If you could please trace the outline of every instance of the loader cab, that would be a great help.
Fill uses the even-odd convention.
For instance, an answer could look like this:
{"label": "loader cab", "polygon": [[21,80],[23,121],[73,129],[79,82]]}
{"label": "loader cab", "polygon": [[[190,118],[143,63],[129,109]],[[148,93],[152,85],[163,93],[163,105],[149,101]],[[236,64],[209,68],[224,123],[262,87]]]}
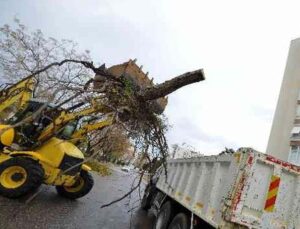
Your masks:
{"label": "loader cab", "polygon": [[[28,103],[25,109],[18,112],[13,117],[9,119],[9,124],[15,124],[31,116],[35,116],[36,118],[41,117],[45,123],[46,125],[46,123],[50,124],[51,122],[51,117],[52,115],[48,117],[47,115],[57,113],[57,112],[53,111],[56,109],[54,104],[48,103],[44,102],[46,101],[35,99],[31,99]],[[50,110],[52,111],[50,114]]]}
{"label": "loader cab", "polygon": [[[31,99],[25,109],[19,112],[7,122],[11,125],[15,125],[19,123],[25,122],[16,128],[17,133],[16,142],[21,146],[30,147],[36,145],[40,136],[43,130],[51,124],[61,113],[64,109],[53,104],[37,99]],[[75,131],[79,128],[82,122],[82,118],[78,118],[70,121],[66,124],[56,133],[56,137],[65,140],[69,140],[72,136]],[[23,122],[27,118],[31,119],[31,120]]]}
{"label": "loader cab", "polygon": [[91,115],[87,116],[86,116],[78,118],[72,121],[71,121],[65,125],[61,132],[58,136],[60,138],[65,140],[69,140],[73,138],[73,134],[77,131],[81,129],[85,125],[95,120],[95,117]]}
{"label": "loader cab", "polygon": [[14,116],[18,111],[18,110],[17,106],[13,105],[11,106],[10,106],[6,108],[2,111],[0,113],[0,122],[2,123],[6,123],[7,121],[8,120],[14,117]]}
{"label": "loader cab", "polygon": [[15,142],[21,146],[28,147],[34,145],[42,130],[53,122],[54,118],[57,117],[62,110],[58,108],[53,104],[41,100],[35,99],[31,99],[28,103],[25,109],[17,112],[14,116],[7,120],[7,124],[12,125],[18,126],[15,128],[16,132],[16,138]]}
{"label": "loader cab", "polygon": [[79,121],[77,120],[73,120],[66,124],[62,130],[58,135],[58,137],[62,139],[67,140],[71,139],[74,132],[78,129],[79,125]]}

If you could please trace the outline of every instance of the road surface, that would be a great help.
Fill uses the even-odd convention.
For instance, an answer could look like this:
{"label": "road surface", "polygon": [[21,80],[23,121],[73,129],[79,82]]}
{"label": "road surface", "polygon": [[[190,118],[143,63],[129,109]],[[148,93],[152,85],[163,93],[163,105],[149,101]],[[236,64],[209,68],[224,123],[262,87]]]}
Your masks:
{"label": "road surface", "polygon": [[38,195],[30,202],[25,204],[29,197],[23,198],[19,200],[11,200],[0,196],[0,229],[14,229],[18,228],[27,229],[31,229],[36,228],[41,229],[45,228],[56,229],[78,229],[84,228],[111,229],[124,229],[128,228],[137,229],[150,229],[150,221],[145,212],[139,210],[139,195],[136,191],[132,196],[107,208],[101,209],[101,205],[105,204],[122,196],[129,190],[134,180],[135,174],[129,174],[114,170],[112,175],[107,177],[100,177],[94,173],[95,185],[92,191],[87,196],[75,201],[62,198],[57,195],[54,187],[46,186],[42,186]]}

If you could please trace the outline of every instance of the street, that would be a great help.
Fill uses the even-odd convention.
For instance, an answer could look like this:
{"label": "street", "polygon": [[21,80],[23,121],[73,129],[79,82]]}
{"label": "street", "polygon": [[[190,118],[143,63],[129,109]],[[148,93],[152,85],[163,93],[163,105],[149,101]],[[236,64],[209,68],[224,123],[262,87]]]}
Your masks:
{"label": "street", "polygon": [[63,198],[57,195],[54,187],[47,186],[43,185],[40,189],[39,193],[33,200],[28,203],[25,202],[31,197],[27,197],[17,200],[10,200],[0,196],[0,228],[7,229],[14,228],[49,228],[53,229],[62,228],[81,228],[120,229],[126,228],[141,229],[146,229],[150,228],[149,217],[147,217],[147,213],[139,209],[139,191],[135,192],[127,198],[109,207],[101,209],[101,205],[108,203],[122,196],[129,191],[132,186],[134,179],[136,175],[131,173],[125,173],[114,169],[112,176],[104,177],[94,174],[95,185],[92,191],[85,197],[74,201]]}

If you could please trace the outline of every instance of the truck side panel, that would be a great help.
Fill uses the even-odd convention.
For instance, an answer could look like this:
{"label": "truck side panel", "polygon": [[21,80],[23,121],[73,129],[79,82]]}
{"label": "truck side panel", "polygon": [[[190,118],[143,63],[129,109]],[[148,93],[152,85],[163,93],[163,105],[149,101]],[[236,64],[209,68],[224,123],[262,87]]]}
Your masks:
{"label": "truck side panel", "polygon": [[236,153],[231,155],[224,155],[185,159],[170,160],[167,165],[167,177],[163,172],[157,184],[157,188],[205,221],[217,228],[236,228],[240,227],[257,228],[277,229],[281,228],[291,229],[300,228],[300,167],[291,164],[277,159],[267,155],[250,150]]}
{"label": "truck side panel", "polygon": [[230,190],[232,185],[233,185],[237,176],[238,167],[240,163],[241,156],[240,154],[232,160],[232,156],[226,155],[215,157],[207,157],[191,159],[175,160],[168,162],[167,177],[163,174],[161,176],[158,182],[157,187],[169,196],[212,225],[217,226],[223,224],[222,211],[221,211],[223,204],[224,198]]}
{"label": "truck side panel", "polygon": [[237,205],[236,209],[233,209],[231,221],[246,225],[251,225],[257,228],[268,228],[272,229],[279,228],[287,228],[289,229],[300,228],[299,219],[300,214],[299,205],[300,201],[299,190],[300,186],[299,185],[300,178],[299,167],[287,163],[274,158],[270,160],[273,157],[261,154],[255,154],[249,170],[247,178],[244,183],[244,188],[241,194],[240,202]]}

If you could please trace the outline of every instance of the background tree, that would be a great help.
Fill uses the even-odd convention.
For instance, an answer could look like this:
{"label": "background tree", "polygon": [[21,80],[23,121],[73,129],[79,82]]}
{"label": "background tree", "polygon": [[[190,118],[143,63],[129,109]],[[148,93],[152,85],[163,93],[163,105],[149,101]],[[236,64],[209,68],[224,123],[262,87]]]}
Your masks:
{"label": "background tree", "polygon": [[98,152],[97,158],[102,161],[111,162],[116,162],[125,158],[125,156],[131,153],[131,144],[127,134],[122,127],[116,126],[106,127],[106,130],[102,131],[98,131],[91,134],[89,143],[91,150],[87,154],[92,155],[95,151]]}
{"label": "background tree", "polygon": [[[58,40],[52,37],[46,38],[40,29],[33,32],[28,31],[27,27],[15,18],[13,26],[5,25],[0,28],[0,74],[3,81],[9,83],[14,83],[27,76],[43,68],[52,63],[67,59],[74,59],[78,60],[91,61],[90,54],[88,50],[81,52],[78,51],[78,45],[71,40],[66,39]],[[55,90],[58,92],[55,96],[54,101],[58,103],[74,93],[73,87],[83,86],[84,82],[91,78],[91,70],[75,63],[69,62],[62,66],[50,68],[47,70],[37,74],[38,84],[38,89],[35,96],[44,99],[49,99]],[[59,88],[63,88],[65,90],[56,90]]]}
{"label": "background tree", "polygon": [[[79,102],[81,108],[96,102],[103,108],[97,112],[100,119],[108,115],[115,117],[112,127],[99,130],[90,140],[94,141],[90,150],[97,154],[96,147],[112,152],[120,151],[121,146],[127,145],[125,137],[134,143],[134,147],[146,157],[150,163],[145,170],[158,166],[151,166],[151,162],[155,161],[155,165],[161,164],[165,165],[168,154],[168,145],[165,135],[168,129],[166,118],[161,114],[164,108],[158,110],[155,102],[184,86],[204,80],[203,70],[198,70],[180,75],[160,84],[156,84],[143,73],[140,78],[149,82],[145,85],[140,84],[140,79],[137,83],[125,72],[118,74],[113,73],[111,69],[104,66],[95,66],[91,60],[88,51],[78,52],[76,43],[69,40],[63,40],[59,41],[53,38],[45,38],[39,29],[32,33],[28,32],[25,26],[21,24],[19,20],[15,19],[15,28],[5,25],[0,28],[0,72],[5,80],[12,83],[25,77],[35,77],[38,81],[38,86],[35,97],[48,99],[66,107]],[[145,171],[143,171],[139,180],[139,184],[123,197],[127,196],[139,186]],[[116,142],[107,140],[108,144],[118,144],[114,146],[105,146],[107,138],[115,138]],[[52,137],[57,136],[57,132],[53,130]],[[135,63],[130,61],[125,65]],[[113,132],[122,129],[120,133]],[[105,136],[99,138],[96,136]]]}

